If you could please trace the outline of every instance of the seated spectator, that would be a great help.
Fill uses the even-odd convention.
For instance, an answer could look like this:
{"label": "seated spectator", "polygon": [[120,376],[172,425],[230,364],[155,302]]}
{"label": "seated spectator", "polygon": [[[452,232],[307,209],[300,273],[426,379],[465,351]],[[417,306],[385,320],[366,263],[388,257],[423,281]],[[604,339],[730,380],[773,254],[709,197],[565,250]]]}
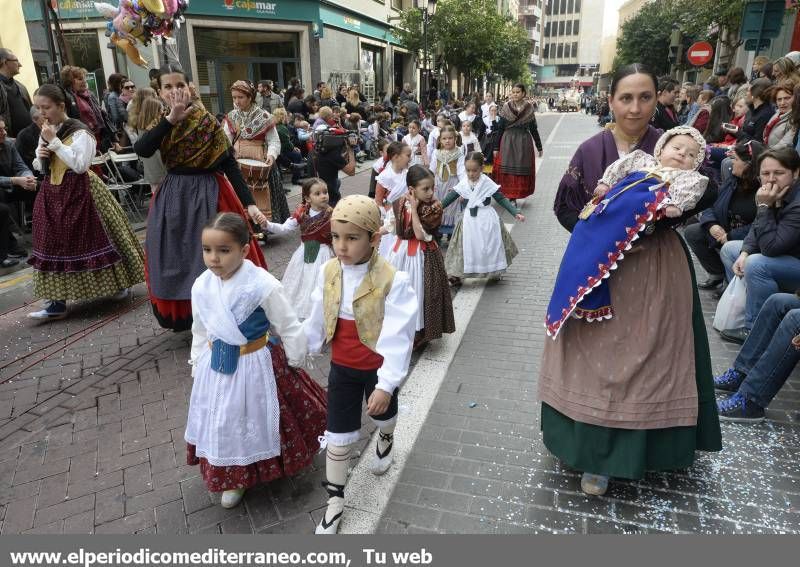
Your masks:
{"label": "seated spectator", "polygon": [[284,107],[288,109],[289,104],[293,99],[297,99],[302,100],[304,95],[304,91],[301,85],[300,81],[297,77],[293,77],[289,79],[289,84],[284,93]]}
{"label": "seated spectator", "polygon": [[737,90],[743,85],[747,83],[747,78],[744,70],[740,67],[734,67],[728,71],[727,78],[727,83],[725,88],[726,92],[722,93],[726,95],[730,98],[733,98],[736,94]]}
{"label": "seated spectator", "polygon": [[729,97],[724,96],[720,96],[713,99],[709,106],[709,111],[707,123],[705,129],[701,131],[705,139],[709,143],[720,143],[725,139],[726,133],[722,126],[724,123],[728,123],[731,119],[731,109]]}
{"label": "seated spectator", "polygon": [[756,192],[757,213],[750,230],[743,241],[730,241],[723,245],[721,256],[728,280],[736,276],[744,278],[746,285],[746,303],[744,328],[722,332],[723,339],[742,344],[746,339],[761,308],[769,296],[780,291],[791,292],[800,288],[800,184],[797,180],[800,173],[800,157],[792,146],[763,151],[757,162],[762,185]]}
{"label": "seated spectator", "polygon": [[700,92],[700,88],[690,83],[684,83],[679,92],[677,100],[679,104],[678,115],[678,122],[684,125],[696,114],[699,109],[699,104],[696,102]]}
{"label": "seated spectator", "polygon": [[123,86],[127,80],[122,74],[114,73],[108,77],[108,88],[103,97],[103,102],[111,123],[117,132],[121,132],[128,119],[127,106],[120,98],[122,94]]}
{"label": "seated spectator", "polygon": [[795,84],[800,84],[800,69],[798,69],[795,63],[789,57],[781,57],[772,63],[773,79],[778,82],[785,80],[792,80]]}
{"label": "seated spectator", "polygon": [[320,93],[320,98],[319,102],[321,108],[323,106],[336,107],[341,107],[341,104],[337,102],[336,98],[334,98],[331,88],[326,85],[321,88]]}
{"label": "seated spectator", "polygon": [[765,78],[771,81],[775,81],[774,80],[773,66],[771,62],[768,62],[762,65],[756,78]]}
{"label": "seated spectator", "polygon": [[[285,107],[289,113],[296,114],[302,114],[307,120],[308,114],[308,109],[306,106],[306,102],[304,99],[304,90],[301,88],[297,88],[294,92],[293,96],[291,97]],[[310,101],[314,101],[313,96],[310,96]]]}
{"label": "seated spectator", "polygon": [[316,120],[313,122],[312,129],[315,131],[322,129],[326,129],[334,125],[332,118],[333,112],[331,108],[327,106],[324,106],[319,109]]}
{"label": "seated spectator", "polygon": [[334,124],[338,126],[342,126],[345,118],[346,118],[346,114],[343,109],[339,106],[331,106],[332,112],[332,120]]}
{"label": "seated spectator", "polygon": [[348,115],[342,124],[342,127],[346,130],[358,133],[360,136],[362,133],[362,118],[360,114],[356,113],[351,113],[353,114]]}
{"label": "seated spectator", "polygon": [[[762,143],[764,138],[764,129],[775,111],[769,101],[772,84],[768,79],[758,79],[750,85],[747,95],[748,110],[740,126],[734,134],[738,142],[744,142],[752,140]],[[722,160],[720,170],[721,183],[725,183],[730,175],[731,167],[731,157]]]}
{"label": "seated spectator", "polygon": [[44,119],[37,107],[32,106],[30,112],[32,123],[21,130],[16,137],[15,144],[18,151],[28,169],[33,171],[33,162],[38,144],[41,131],[41,127],[44,123]]}
{"label": "seated spectator", "polygon": [[292,172],[292,184],[299,184],[302,172],[303,156],[301,150],[292,143],[289,131],[287,124],[288,116],[286,112],[283,108],[277,108],[272,114],[276,124],[276,128],[281,144],[281,151],[277,159],[278,163],[286,167],[290,167]]}
{"label": "seated spectator", "polygon": [[32,173],[25,164],[17,150],[13,141],[7,137],[5,121],[0,118],[0,198],[2,225],[0,232],[0,258],[3,262],[3,267],[9,267],[17,264],[11,260],[27,257],[27,253],[13,235],[11,231],[17,227],[10,215],[10,209],[6,203],[21,201],[32,201],[33,193],[36,189],[36,180]]}
{"label": "seated spectator", "polygon": [[771,70],[771,63],[769,57],[761,55],[754,58],[753,64],[751,68],[751,81],[761,77],[761,70],[765,65],[769,64]]}
{"label": "seated spectator", "polygon": [[737,140],[742,141],[755,140],[761,142],[763,141],[764,133],[764,129],[775,112],[770,102],[770,91],[772,84],[768,79],[758,79],[750,85],[747,100],[748,106],[748,110],[744,120],[742,126],[737,133]]}
{"label": "seated spectator", "polygon": [[347,85],[343,83],[339,87],[336,96],[336,100],[339,106],[346,103],[348,89]]}
{"label": "seated spectator", "polygon": [[67,101],[66,110],[69,117],[79,120],[91,131],[96,140],[98,153],[105,153],[116,141],[113,128],[95,95],[88,88],[88,84],[86,80],[87,73],[86,69],[67,65],[60,72],[61,85],[65,91]]}
{"label": "seated spectator", "polygon": [[710,90],[704,90],[699,93],[697,101],[698,103],[698,110],[691,119],[688,120],[686,125],[691,126],[695,128],[702,133],[705,132],[708,125],[711,109],[710,102],[715,96],[714,92]]}
{"label": "seated spectator", "polygon": [[763,149],[762,145],[754,141],[737,145],[733,152],[733,174],[720,189],[716,200],[712,206],[701,213],[698,223],[687,226],[684,231],[684,237],[708,275],[708,279],[698,284],[699,289],[712,289],[722,284],[725,276],[725,269],[720,257],[720,249],[727,241],[744,240],[756,215],[755,193],[759,186],[756,163]]}
{"label": "seated spectator", "polygon": [[728,123],[736,128],[729,130],[726,129],[726,134],[721,144],[728,147],[735,145],[737,140],[736,135],[743,122],[747,112],[748,108],[745,95],[735,98],[731,104],[732,115]]}
{"label": "seated spectator", "polygon": [[129,79],[126,79],[123,84],[122,88],[122,92],[119,97],[120,101],[125,105],[127,111],[129,112],[131,103],[137,91],[135,83]]}
{"label": "seated spectator", "polygon": [[651,119],[651,123],[654,127],[665,131],[678,126],[677,115],[674,109],[673,105],[676,98],[679,93],[678,84],[672,77],[659,77],[658,92],[658,98],[655,111]]}
{"label": "seated spectator", "polygon": [[363,116],[367,114],[366,109],[361,100],[359,90],[354,86],[350,88],[347,94],[345,105],[346,112],[350,114],[355,112]]}
{"label": "seated spectator", "polygon": [[751,332],[745,341],[731,368],[714,379],[716,390],[733,393],[726,399],[718,400],[719,419],[740,422],[759,422],[765,418],[765,409],[782,387],[800,359],[800,297],[793,293],[776,293],[767,298],[755,321]]}
{"label": "seated spectator", "polygon": [[796,130],[794,125],[793,114],[794,92],[795,85],[790,81],[783,81],[771,89],[772,99],[775,105],[776,111],[767,123],[764,129],[763,137],[765,145],[769,148],[778,148],[784,146],[793,146],[793,142]]}
{"label": "seated spectator", "polygon": [[312,139],[313,132],[309,123],[303,119],[302,115],[297,115],[295,118],[295,131],[297,136],[297,140],[300,145],[299,146],[305,158],[312,147]]}

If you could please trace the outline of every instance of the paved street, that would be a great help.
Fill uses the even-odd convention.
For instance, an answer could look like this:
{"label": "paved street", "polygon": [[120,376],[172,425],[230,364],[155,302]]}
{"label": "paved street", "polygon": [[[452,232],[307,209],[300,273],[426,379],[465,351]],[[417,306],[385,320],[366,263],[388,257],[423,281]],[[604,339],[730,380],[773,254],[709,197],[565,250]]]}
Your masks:
{"label": "paved street", "polygon": [[[607,497],[588,499],[580,494],[578,473],[564,470],[541,444],[535,383],[545,333],[540,323],[567,236],[550,211],[555,188],[577,144],[597,131],[593,118],[572,114],[541,116],[539,125],[543,140],[556,128],[537,178],[537,194],[523,206],[529,222],[516,225],[512,233],[521,251],[504,280],[486,286],[451,364],[377,528],[390,533],[678,532],[800,532],[800,381],[795,374],[768,410],[769,421],[758,426],[723,425],[724,452],[700,456],[691,471],[650,476],[641,483],[613,483]],[[71,318],[42,325],[25,319],[33,309],[29,273],[22,271],[0,279],[0,533],[311,533],[327,497],[320,485],[322,460],[299,476],[248,491],[242,506],[225,511],[209,497],[197,468],[186,466],[183,436],[191,380],[187,364],[190,335],[164,332],[151,317],[143,285],[137,287],[134,299],[123,303],[89,302],[72,307]],[[709,325],[714,307],[710,295],[703,295],[715,371],[725,370],[736,354],[736,346],[721,342]],[[271,238],[265,250],[270,269],[279,278],[299,238]],[[344,192],[366,192],[368,172],[344,180]],[[324,386],[326,368],[313,373]],[[371,433],[365,426],[361,448]]]}
{"label": "paved street", "polygon": [[[578,143],[598,131],[594,120],[580,114],[565,115],[551,143],[545,145],[545,160],[537,176],[537,192],[523,210],[529,221],[514,227],[512,234],[521,251],[503,281],[486,288],[383,517],[379,531],[394,533],[558,533],[743,532],[799,532],[800,526],[800,379],[797,372],[769,407],[768,422],[756,426],[723,424],[724,452],[710,455],[700,453],[693,469],[675,474],[652,474],[640,483],[613,483],[606,498],[587,498],[581,494],[579,473],[565,469],[548,452],[541,441],[536,386],[541,350],[546,337],[541,323],[568,234],[558,224],[551,210],[556,188]],[[708,327],[714,371],[724,371],[737,353],[736,345],[722,342],[710,324],[715,307],[710,294],[701,291]],[[543,140],[548,137],[559,116],[544,116],[538,121]]]}

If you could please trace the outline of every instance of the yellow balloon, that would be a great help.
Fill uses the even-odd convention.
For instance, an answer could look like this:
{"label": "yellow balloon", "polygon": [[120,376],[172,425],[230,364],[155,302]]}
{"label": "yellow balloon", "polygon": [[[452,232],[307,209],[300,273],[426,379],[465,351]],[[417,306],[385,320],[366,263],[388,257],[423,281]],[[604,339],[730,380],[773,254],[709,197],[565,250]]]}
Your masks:
{"label": "yellow balloon", "polygon": [[143,58],[138,50],[133,43],[128,39],[119,37],[116,33],[111,36],[111,42],[118,48],[124,51],[128,58],[135,64],[144,68],[148,68],[149,66],[148,62]]}
{"label": "yellow balloon", "polygon": [[146,9],[152,13],[156,15],[163,15],[166,11],[163,0],[140,0],[139,4]]}

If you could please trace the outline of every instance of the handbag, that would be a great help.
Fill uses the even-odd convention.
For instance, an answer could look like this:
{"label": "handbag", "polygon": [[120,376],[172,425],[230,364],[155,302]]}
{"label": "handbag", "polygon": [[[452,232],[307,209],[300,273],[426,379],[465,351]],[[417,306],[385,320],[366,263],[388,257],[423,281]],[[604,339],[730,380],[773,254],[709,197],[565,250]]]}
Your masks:
{"label": "handbag", "polygon": [[713,322],[713,328],[720,332],[741,328],[744,326],[745,320],[746,291],[746,286],[743,278],[738,277],[734,277],[726,288],[718,303]]}
{"label": "handbag", "polygon": [[355,175],[356,169],[356,162],[353,149],[349,147],[345,149],[344,156],[347,161],[345,165],[342,170],[346,175],[351,176]]}

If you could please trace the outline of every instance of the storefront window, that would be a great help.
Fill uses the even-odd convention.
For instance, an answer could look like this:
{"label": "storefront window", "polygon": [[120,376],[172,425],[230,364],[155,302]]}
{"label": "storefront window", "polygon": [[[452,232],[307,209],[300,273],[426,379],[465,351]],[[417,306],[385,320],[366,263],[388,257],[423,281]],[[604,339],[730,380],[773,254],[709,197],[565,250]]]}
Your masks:
{"label": "storefront window", "polygon": [[364,44],[361,50],[361,71],[371,71],[374,78],[370,85],[369,78],[365,79],[366,84],[361,85],[361,92],[371,101],[377,93],[383,91],[383,71],[384,67],[383,52],[383,48]]}
{"label": "storefront window", "polygon": [[223,30],[203,28],[195,28],[194,33],[198,72],[197,81],[202,99],[207,108],[214,113],[226,112],[232,108],[232,104],[229,89],[236,80],[249,80],[255,83],[267,79],[274,81],[278,88],[285,88],[290,78],[297,77],[301,79],[298,41],[298,33],[278,32]]}
{"label": "storefront window", "polygon": [[[106,86],[106,80],[100,51],[100,47],[97,33],[93,30],[89,32],[65,32],[63,35],[68,55],[68,59],[73,65],[85,68],[90,73],[94,74],[98,97],[101,97]],[[90,80],[90,87],[93,87]]]}

